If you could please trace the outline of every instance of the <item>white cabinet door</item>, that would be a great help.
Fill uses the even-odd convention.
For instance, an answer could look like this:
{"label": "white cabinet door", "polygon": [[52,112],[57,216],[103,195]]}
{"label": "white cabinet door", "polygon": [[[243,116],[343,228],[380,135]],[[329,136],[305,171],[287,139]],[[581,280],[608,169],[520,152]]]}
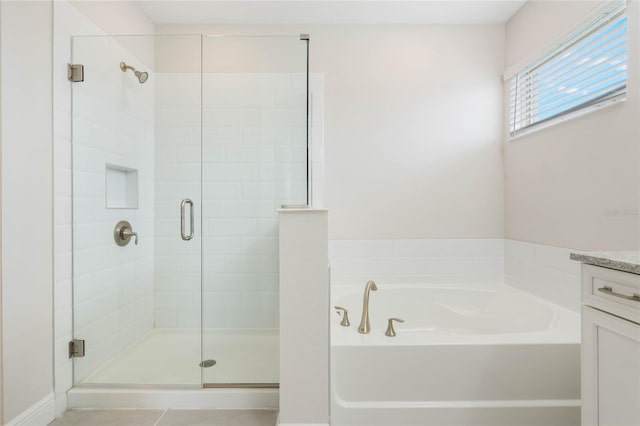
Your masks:
{"label": "white cabinet door", "polygon": [[582,424],[586,426],[640,426],[640,325],[588,307],[582,307]]}

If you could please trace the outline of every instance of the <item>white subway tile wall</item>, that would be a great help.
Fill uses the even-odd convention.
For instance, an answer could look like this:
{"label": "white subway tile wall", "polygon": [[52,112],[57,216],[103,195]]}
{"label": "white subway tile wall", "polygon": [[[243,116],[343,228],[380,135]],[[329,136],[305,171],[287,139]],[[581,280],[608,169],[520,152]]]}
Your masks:
{"label": "white subway tile wall", "polygon": [[332,285],[362,284],[371,279],[384,284],[418,284],[441,283],[469,284],[504,283],[504,239],[416,239],[414,240],[333,240],[329,242]]}
{"label": "white subway tile wall", "polygon": [[[198,255],[201,245],[203,257],[203,326],[209,328],[276,328],[278,315],[278,224],[277,211],[281,204],[306,204],[306,80],[303,75],[294,73],[242,74],[206,73],[201,78],[196,74],[158,73],[156,77],[156,234],[155,327],[199,327],[201,318],[193,312],[199,312],[200,296]],[[323,77],[313,74],[311,84],[313,89],[312,160],[313,203],[321,204],[324,154],[323,141]],[[191,250],[185,253],[184,244],[178,237],[178,203],[187,196],[193,199],[202,217],[196,216],[196,238],[190,242]],[[202,80],[202,149],[199,145],[199,92]],[[202,199],[197,191],[202,172]],[[202,170],[199,162],[202,155]]]}
{"label": "white subway tile wall", "polygon": [[[309,78],[309,138],[310,160],[310,197],[311,205],[315,208],[324,208],[324,187],[325,154],[324,131],[325,97],[324,82],[324,74],[320,73],[310,73]],[[302,137],[295,134],[296,139]]]}
{"label": "white subway tile wall", "polygon": [[485,283],[510,285],[568,309],[578,312],[580,304],[580,264],[569,259],[571,249],[548,246],[506,239],[417,239],[413,240],[333,240],[329,242],[332,285],[364,284],[369,278],[384,284],[419,284],[424,283],[481,284]]}
{"label": "white subway tile wall", "polygon": [[[85,81],[73,86],[73,233],[74,319],[75,335],[85,340],[88,349],[85,357],[77,361],[74,372],[76,381],[82,381],[98,367],[136,341],[153,327],[154,249],[154,79],[149,65],[143,63],[114,39],[105,37],[76,38],[73,45],[74,58],[85,66]],[[138,208],[106,208],[106,164],[137,170],[139,192]],[[139,235],[139,243],[121,247],[115,244],[113,235],[115,224],[121,220],[128,220]],[[124,73],[118,68],[121,60],[151,73],[149,80],[142,86],[130,72]]]}
{"label": "white subway tile wall", "polygon": [[[201,81],[200,74],[173,74],[155,73],[156,101],[154,108],[156,122],[155,159],[155,204],[154,208],[155,220],[154,327],[171,327],[200,328],[201,286],[200,273],[202,264],[201,259],[201,180],[202,174],[200,161],[201,157]],[[181,201],[187,198],[194,202],[194,239],[185,242],[181,236]],[[190,208],[187,204],[185,208],[185,234],[190,232]]]}
{"label": "white subway tile wall", "polygon": [[505,243],[505,282],[509,285],[516,287],[561,306],[576,312],[580,311],[580,263],[569,259],[571,249],[550,246],[507,239]]}

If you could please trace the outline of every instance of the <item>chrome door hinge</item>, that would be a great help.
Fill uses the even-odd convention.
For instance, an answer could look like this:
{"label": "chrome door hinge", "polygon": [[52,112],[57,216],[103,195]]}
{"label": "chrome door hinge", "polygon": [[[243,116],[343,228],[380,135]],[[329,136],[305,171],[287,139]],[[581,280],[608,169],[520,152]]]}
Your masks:
{"label": "chrome door hinge", "polygon": [[83,82],[84,80],[84,66],[81,64],[68,64],[67,74],[68,78],[69,81],[74,82]]}
{"label": "chrome door hinge", "polygon": [[85,355],[85,342],[86,341],[82,340],[75,339],[69,342],[69,358],[82,357],[86,356]]}

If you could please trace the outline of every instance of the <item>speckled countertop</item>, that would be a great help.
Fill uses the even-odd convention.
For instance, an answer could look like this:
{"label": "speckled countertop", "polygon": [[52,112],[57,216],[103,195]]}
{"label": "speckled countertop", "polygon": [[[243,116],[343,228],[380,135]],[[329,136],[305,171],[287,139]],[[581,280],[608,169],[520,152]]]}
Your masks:
{"label": "speckled countertop", "polygon": [[632,273],[636,274],[640,274],[640,251],[603,251],[599,252],[595,251],[590,251],[588,252],[575,252],[570,254],[570,258],[577,261],[588,264]]}

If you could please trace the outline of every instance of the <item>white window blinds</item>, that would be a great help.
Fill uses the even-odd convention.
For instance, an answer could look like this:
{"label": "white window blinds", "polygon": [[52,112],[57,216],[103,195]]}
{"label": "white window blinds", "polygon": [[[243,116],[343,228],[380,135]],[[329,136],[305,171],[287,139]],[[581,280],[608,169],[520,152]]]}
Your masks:
{"label": "white window blinds", "polygon": [[617,0],[611,5],[596,19],[565,40],[554,50],[510,78],[510,112],[509,131],[512,138],[540,126],[549,124],[590,108],[595,108],[624,98],[626,92],[627,70],[627,18],[625,14],[626,2]]}

